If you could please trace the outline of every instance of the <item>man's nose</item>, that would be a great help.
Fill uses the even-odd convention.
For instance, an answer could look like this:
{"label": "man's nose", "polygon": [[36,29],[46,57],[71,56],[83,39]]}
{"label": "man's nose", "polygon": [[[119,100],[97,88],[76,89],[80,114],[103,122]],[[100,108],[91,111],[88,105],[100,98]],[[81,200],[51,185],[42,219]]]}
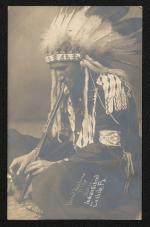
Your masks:
{"label": "man's nose", "polygon": [[58,78],[59,77],[64,77],[63,71],[61,70],[57,70],[56,74]]}

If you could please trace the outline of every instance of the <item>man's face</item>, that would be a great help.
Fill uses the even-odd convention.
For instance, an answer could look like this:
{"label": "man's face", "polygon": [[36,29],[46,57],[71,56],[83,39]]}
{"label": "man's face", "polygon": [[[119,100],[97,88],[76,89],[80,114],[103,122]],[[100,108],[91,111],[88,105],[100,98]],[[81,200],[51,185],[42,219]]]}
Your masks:
{"label": "man's face", "polygon": [[60,62],[56,63],[52,63],[50,64],[50,68],[55,70],[56,74],[56,77],[64,77],[65,80],[69,87],[73,87],[76,83],[78,81],[79,83],[79,79],[81,76],[81,68],[79,62],[76,63],[72,62]]}

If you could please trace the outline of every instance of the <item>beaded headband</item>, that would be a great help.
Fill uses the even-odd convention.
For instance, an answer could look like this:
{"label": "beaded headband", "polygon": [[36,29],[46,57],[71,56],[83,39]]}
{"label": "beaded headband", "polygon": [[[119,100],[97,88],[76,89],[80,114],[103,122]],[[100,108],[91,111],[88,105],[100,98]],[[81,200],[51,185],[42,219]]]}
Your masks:
{"label": "beaded headband", "polygon": [[69,61],[74,62],[76,62],[81,60],[81,56],[80,53],[60,53],[58,54],[48,55],[45,57],[45,61],[48,63],[57,62],[64,62],[68,61],[71,62]]}

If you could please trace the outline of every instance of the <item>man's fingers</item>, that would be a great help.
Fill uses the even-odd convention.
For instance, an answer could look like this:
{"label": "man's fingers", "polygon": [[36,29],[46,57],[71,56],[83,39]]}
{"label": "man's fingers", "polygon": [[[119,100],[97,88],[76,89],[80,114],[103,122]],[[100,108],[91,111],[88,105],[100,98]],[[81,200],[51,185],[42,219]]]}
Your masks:
{"label": "man's fingers", "polygon": [[32,173],[32,175],[36,175],[42,172],[43,172],[44,168],[42,167]]}
{"label": "man's fingers", "polygon": [[10,165],[9,168],[10,173],[13,174],[14,173],[13,169],[16,165],[18,163],[16,159],[14,159]]}
{"label": "man's fingers", "polygon": [[12,176],[14,172],[12,169],[12,168],[9,167],[9,172]]}
{"label": "man's fingers", "polygon": [[40,166],[41,164],[41,160],[36,160],[38,161],[34,161],[30,163],[29,163],[26,169],[28,169],[32,167],[33,166]]}
{"label": "man's fingers", "polygon": [[26,165],[23,163],[22,163],[18,169],[16,175],[20,175],[20,173],[24,170]]}
{"label": "man's fingers", "polygon": [[15,158],[10,165],[9,168],[11,169],[17,164],[17,160]]}
{"label": "man's fingers", "polygon": [[41,162],[41,160],[35,160],[37,161],[33,161],[27,165],[29,166],[27,167],[32,166],[38,164],[42,163]]}
{"label": "man's fingers", "polygon": [[25,169],[25,173],[27,173],[41,167],[42,165],[42,164],[38,162],[39,163],[35,163],[31,165],[31,164],[27,166],[26,171]]}

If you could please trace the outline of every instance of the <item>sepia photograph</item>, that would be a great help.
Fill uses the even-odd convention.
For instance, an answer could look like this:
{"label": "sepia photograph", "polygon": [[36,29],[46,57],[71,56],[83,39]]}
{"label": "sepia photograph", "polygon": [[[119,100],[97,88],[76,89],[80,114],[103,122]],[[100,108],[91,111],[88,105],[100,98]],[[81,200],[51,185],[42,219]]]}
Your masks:
{"label": "sepia photograph", "polygon": [[7,154],[7,220],[14,220],[142,220],[142,6],[8,6],[8,130],[7,141],[8,145]]}

